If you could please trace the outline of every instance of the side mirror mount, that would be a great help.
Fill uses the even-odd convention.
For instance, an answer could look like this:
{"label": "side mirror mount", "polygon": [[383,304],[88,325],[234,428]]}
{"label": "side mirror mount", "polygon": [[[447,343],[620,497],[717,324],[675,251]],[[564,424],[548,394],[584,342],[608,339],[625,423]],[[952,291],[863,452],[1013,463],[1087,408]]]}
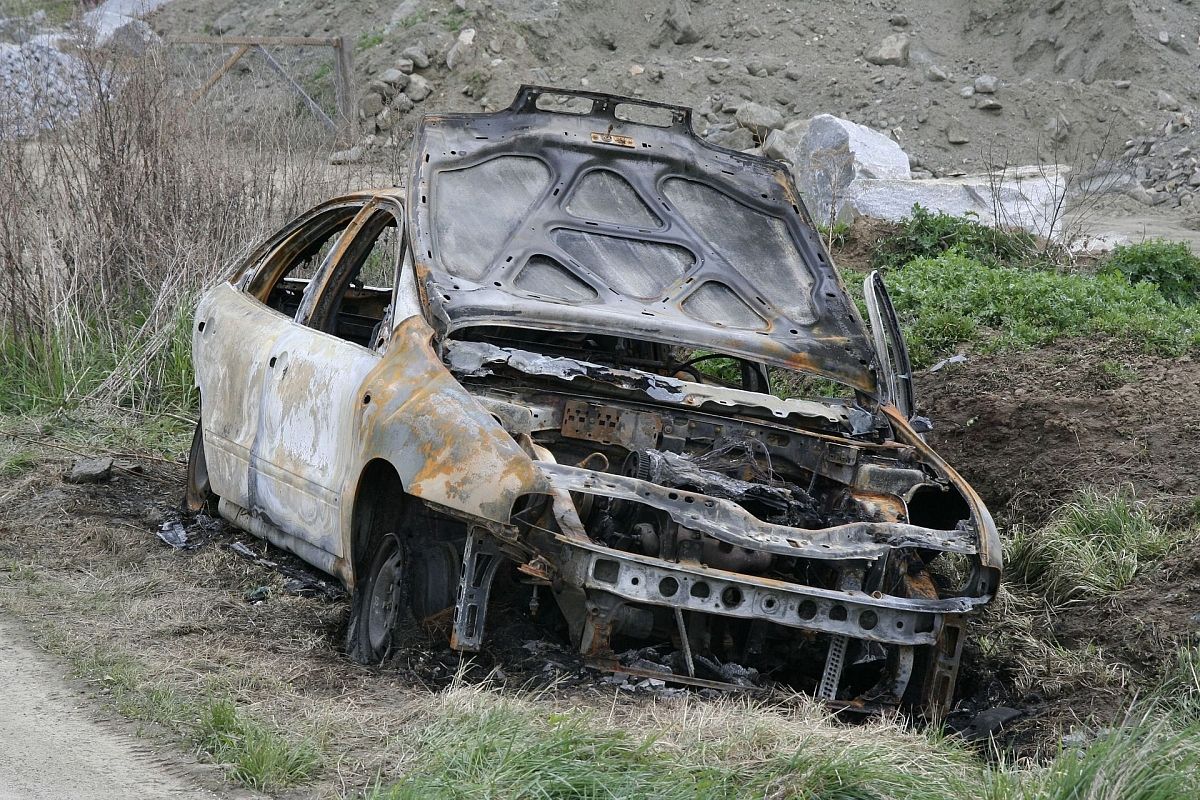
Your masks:
{"label": "side mirror mount", "polygon": [[911,419],[915,410],[911,362],[895,311],[880,273],[876,270],[871,272],[864,281],[864,294],[872,336],[881,372],[880,378],[887,400],[897,407],[906,419]]}

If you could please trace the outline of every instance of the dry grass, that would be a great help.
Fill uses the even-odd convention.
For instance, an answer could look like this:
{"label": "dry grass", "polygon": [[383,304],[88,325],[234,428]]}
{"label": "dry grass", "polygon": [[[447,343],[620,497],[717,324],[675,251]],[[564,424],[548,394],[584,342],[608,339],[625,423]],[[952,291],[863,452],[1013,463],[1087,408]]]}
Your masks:
{"label": "dry grass", "polygon": [[211,118],[203,105],[187,107],[182,87],[170,81],[169,51],[159,50],[139,62],[118,62],[97,54],[84,62],[91,112],[36,139],[0,141],[0,180],[7,188],[0,201],[0,365],[7,377],[0,389],[0,409],[49,408],[89,400],[143,408],[187,408],[193,403],[190,360],[190,311],[198,290],[214,282],[232,263],[289,218],[329,195],[357,186],[361,176],[326,164],[331,143],[288,106],[278,112],[267,109],[237,129]]}

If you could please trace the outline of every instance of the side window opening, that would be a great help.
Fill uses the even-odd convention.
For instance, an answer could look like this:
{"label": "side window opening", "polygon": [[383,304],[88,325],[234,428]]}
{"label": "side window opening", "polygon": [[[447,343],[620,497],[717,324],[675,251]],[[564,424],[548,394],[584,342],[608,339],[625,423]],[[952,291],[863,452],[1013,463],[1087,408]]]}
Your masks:
{"label": "side window opening", "polygon": [[394,288],[404,246],[403,231],[391,210],[381,209],[370,217],[345,251],[327,283],[321,299],[317,301],[310,319],[311,326],[365,347],[374,347],[382,342],[384,324],[389,315]]}
{"label": "side window opening", "polygon": [[360,210],[360,206],[354,205],[331,209],[309,221],[282,241],[256,268],[247,288],[248,292],[269,307],[290,317],[294,317],[300,305],[305,289],[337,247],[344,232]]}

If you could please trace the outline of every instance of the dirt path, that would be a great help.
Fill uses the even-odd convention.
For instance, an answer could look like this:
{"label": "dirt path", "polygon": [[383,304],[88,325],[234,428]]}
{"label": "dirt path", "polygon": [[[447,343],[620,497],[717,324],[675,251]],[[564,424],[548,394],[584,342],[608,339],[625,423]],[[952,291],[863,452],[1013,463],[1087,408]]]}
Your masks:
{"label": "dirt path", "polygon": [[0,617],[0,675],[4,676],[4,693],[0,703],[0,800],[56,800],[69,797],[78,800],[124,800],[128,798],[190,800],[218,796],[198,788],[183,774],[188,767],[171,768],[145,744],[95,722],[81,706],[81,699],[62,679],[61,672],[22,640],[19,628]]}

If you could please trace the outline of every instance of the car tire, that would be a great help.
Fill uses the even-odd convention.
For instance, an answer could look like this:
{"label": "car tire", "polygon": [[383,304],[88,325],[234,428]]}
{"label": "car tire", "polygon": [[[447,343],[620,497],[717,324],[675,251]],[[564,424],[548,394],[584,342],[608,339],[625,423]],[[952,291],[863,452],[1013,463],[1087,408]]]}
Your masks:
{"label": "car tire", "polygon": [[391,651],[397,625],[407,610],[408,572],[409,560],[406,546],[394,532],[373,536],[366,552],[370,554],[370,566],[365,579],[354,591],[347,643],[347,652],[352,659],[363,664],[380,664]]}
{"label": "car tire", "polygon": [[183,504],[184,511],[193,514],[203,511],[215,512],[218,499],[211,489],[205,456],[202,424],[198,422],[195,429],[190,449],[187,467],[186,486]]}

